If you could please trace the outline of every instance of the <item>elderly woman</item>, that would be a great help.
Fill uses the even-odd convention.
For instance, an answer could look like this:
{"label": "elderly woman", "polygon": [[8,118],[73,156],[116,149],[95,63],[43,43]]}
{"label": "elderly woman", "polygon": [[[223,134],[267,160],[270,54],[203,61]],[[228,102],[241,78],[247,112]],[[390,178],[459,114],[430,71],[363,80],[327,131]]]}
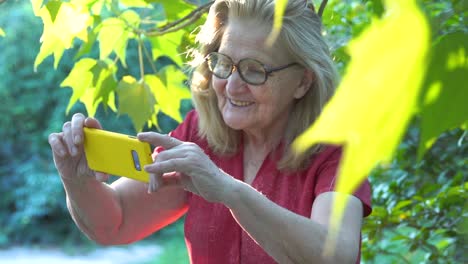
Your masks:
{"label": "elderly woman", "polygon": [[332,93],[336,83],[336,75],[327,47],[321,35],[321,20],[314,11],[306,7],[305,0],[290,0],[285,13],[284,25],[274,46],[266,46],[265,42],[271,30],[274,11],[274,0],[219,0],[212,5],[206,22],[198,36],[199,49],[195,54],[195,62],[202,60],[194,71],[191,86],[195,108],[169,136],[151,132],[138,134],[138,138],[157,146],[152,164],[144,168],[150,175],[150,183],[146,184],[123,177],[109,185],[104,182],[105,175],[91,171],[87,166],[83,151],[83,127],[101,128],[97,120],[76,113],[63,127],[63,131],[49,136],[55,162],[66,191],[68,208],[76,224],[92,239],[103,244],[122,244],[140,240],[185,215],[185,238],[191,263],[358,263],[360,256],[360,235],[362,219],[370,213],[370,187],[366,180],[349,199],[333,257],[325,260],[322,253],[329,227],[330,213],[333,199],[335,178],[342,151],[338,146],[318,146],[303,154],[299,155],[291,151],[291,142],[314,122]]}

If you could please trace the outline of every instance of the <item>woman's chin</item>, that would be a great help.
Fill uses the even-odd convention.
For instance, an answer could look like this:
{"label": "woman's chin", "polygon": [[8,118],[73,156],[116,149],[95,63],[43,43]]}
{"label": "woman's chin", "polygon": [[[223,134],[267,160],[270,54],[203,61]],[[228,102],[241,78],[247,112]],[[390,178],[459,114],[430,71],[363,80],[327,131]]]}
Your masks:
{"label": "woman's chin", "polygon": [[235,130],[241,130],[245,128],[246,126],[246,121],[245,117],[243,118],[239,117],[235,117],[230,115],[231,116],[223,116],[225,122],[227,126]]}

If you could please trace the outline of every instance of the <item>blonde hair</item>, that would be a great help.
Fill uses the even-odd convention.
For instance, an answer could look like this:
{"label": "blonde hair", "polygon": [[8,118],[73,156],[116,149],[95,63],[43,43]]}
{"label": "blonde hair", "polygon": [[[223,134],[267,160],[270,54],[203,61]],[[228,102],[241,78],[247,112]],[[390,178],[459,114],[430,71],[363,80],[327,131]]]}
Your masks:
{"label": "blonde hair", "polygon": [[[294,153],[290,148],[292,141],[312,124],[321,112],[325,104],[332,95],[338,79],[335,67],[329,53],[329,49],[321,34],[322,28],[321,20],[317,14],[307,7],[307,0],[289,0],[283,19],[283,26],[277,42],[295,61],[314,73],[314,79],[310,88],[304,96],[295,102],[289,118],[287,128],[283,140],[285,150],[278,164],[278,169],[297,170],[306,167],[312,155],[320,151],[321,145],[314,146],[305,153],[299,154]],[[236,153],[240,141],[241,131],[236,131],[226,125],[219,110],[216,95],[211,86],[212,75],[204,61],[204,57],[209,53],[218,50],[225,28],[229,22],[229,16],[244,19],[254,19],[271,26],[273,23],[275,0],[258,0],[254,1],[242,0],[217,0],[211,7],[206,21],[196,39],[199,47],[193,54],[193,65],[196,66],[193,73],[191,82],[192,98],[199,115],[199,135],[206,139],[208,143],[215,153],[226,155]]]}

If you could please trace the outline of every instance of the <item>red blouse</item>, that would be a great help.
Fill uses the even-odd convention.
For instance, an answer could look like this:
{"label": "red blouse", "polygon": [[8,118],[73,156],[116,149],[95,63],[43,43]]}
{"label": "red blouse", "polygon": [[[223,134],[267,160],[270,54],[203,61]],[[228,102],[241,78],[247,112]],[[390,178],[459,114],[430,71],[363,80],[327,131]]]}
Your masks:
{"label": "red blouse", "polygon": [[[185,239],[191,263],[197,264],[201,263],[205,264],[210,263],[216,264],[223,263],[251,263],[255,264],[276,263],[237,223],[227,207],[219,203],[211,203],[196,195],[188,194],[188,210],[185,221]],[[306,217],[310,217],[312,205],[318,194],[334,190],[335,176],[341,153],[340,148],[330,146],[315,157],[308,169],[293,173],[284,173],[277,170],[276,166],[280,152],[279,150],[271,152],[264,161],[251,185],[272,201],[293,212]],[[198,128],[198,114],[192,110],[186,117],[184,122],[177,127],[170,135],[181,140],[193,142],[199,145],[211,159],[224,171],[236,179],[243,180],[243,146],[241,146],[236,154],[228,157],[214,154],[208,146],[206,140],[199,138],[197,134]],[[362,201],[364,209],[364,216],[370,215],[371,209],[371,190],[367,179],[354,194],[358,198]]]}

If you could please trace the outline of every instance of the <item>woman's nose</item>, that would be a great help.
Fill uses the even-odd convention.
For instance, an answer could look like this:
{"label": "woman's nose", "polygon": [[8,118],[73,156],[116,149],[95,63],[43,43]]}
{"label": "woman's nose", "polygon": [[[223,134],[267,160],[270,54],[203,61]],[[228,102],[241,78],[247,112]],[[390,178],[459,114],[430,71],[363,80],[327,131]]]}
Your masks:
{"label": "woman's nose", "polygon": [[234,69],[233,69],[232,73],[227,79],[226,85],[226,89],[230,95],[231,94],[238,92],[242,90],[242,88],[245,88],[246,84],[242,79],[240,76],[238,71]]}

